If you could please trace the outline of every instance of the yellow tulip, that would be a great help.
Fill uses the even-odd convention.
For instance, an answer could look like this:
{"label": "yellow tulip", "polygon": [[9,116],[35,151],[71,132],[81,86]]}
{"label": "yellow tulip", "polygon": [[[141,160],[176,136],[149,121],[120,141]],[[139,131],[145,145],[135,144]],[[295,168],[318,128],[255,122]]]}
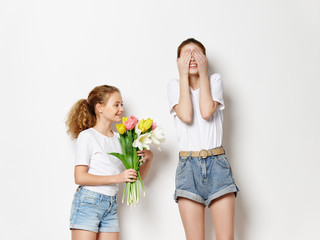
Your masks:
{"label": "yellow tulip", "polygon": [[128,120],[128,117],[123,117],[122,120],[122,124],[126,123],[124,122]]}
{"label": "yellow tulip", "polygon": [[143,119],[142,118],[139,122],[138,127],[142,132],[143,130],[143,125],[145,120]]}
{"label": "yellow tulip", "polygon": [[126,129],[124,124],[116,124],[117,132],[118,130],[119,134],[124,134]]}
{"label": "yellow tulip", "polygon": [[145,120],[144,119],[140,120],[138,127],[141,131],[143,133],[147,131],[152,126],[153,120],[149,118]]}
{"label": "yellow tulip", "polygon": [[145,124],[145,127],[146,131],[151,128],[153,121],[152,119],[148,118],[145,122],[144,126]]}

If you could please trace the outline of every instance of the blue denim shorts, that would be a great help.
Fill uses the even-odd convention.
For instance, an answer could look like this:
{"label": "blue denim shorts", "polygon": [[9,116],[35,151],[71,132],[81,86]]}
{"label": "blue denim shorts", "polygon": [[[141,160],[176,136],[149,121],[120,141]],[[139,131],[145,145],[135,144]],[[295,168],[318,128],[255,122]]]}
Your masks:
{"label": "blue denim shorts", "polygon": [[116,196],[109,196],[97,193],[86,189],[80,186],[75,193],[74,198],[72,204],[70,220],[70,229],[77,229],[86,230],[98,233],[99,232],[119,232],[120,230],[118,221]]}
{"label": "blue denim shorts", "polygon": [[178,202],[178,198],[182,197],[201,203],[205,206],[210,206],[211,201],[233,191],[236,195],[239,190],[233,178],[230,164],[224,154],[220,155],[206,157],[208,158],[196,157],[179,157],[179,160],[176,172],[176,180],[175,178],[176,187],[174,197],[175,201]]}

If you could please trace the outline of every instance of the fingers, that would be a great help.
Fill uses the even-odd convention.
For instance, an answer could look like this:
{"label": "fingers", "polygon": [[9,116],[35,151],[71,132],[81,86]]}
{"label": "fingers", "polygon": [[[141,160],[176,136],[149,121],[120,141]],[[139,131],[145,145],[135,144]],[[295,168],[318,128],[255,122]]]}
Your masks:
{"label": "fingers", "polygon": [[136,182],[136,179],[129,179],[125,182]]}
{"label": "fingers", "polygon": [[204,54],[200,49],[196,48],[195,47],[194,52],[202,56],[206,56]]}
{"label": "fingers", "polygon": [[146,159],[147,161],[146,152],[147,151],[143,150],[141,151],[137,151],[137,156],[142,157],[139,161],[140,162],[144,162]]}
{"label": "fingers", "polygon": [[177,59],[178,63],[187,64],[189,63],[191,58],[192,52],[190,49],[188,49],[184,52],[186,53],[184,54]]}
{"label": "fingers", "polygon": [[131,177],[136,177],[137,175],[137,174],[136,170],[132,169],[128,169],[127,171],[126,169],[126,176]]}
{"label": "fingers", "polygon": [[190,49],[186,49],[183,53],[177,60],[178,67],[179,71],[180,77],[182,76],[185,77],[189,72],[189,67],[192,55],[192,51]]}
{"label": "fingers", "polygon": [[139,162],[143,162],[148,159],[145,157],[141,158],[139,161]]}
{"label": "fingers", "polygon": [[126,182],[135,182],[137,178],[137,174],[136,170],[132,169],[128,169],[124,171],[125,179]]}
{"label": "fingers", "polygon": [[197,63],[200,62],[200,57],[198,52],[196,50],[198,49],[195,49],[193,53],[193,56]]}
{"label": "fingers", "polygon": [[145,149],[141,151],[137,151],[137,156],[139,156],[143,158],[138,161],[141,162],[142,162],[146,160],[151,160],[153,157],[153,152],[150,150]]}
{"label": "fingers", "polygon": [[177,60],[178,62],[187,64],[188,63],[189,63],[192,56],[195,58],[198,58],[200,60],[205,60],[207,59],[203,52],[200,49],[196,48],[192,50],[190,49],[188,49],[186,50],[184,55],[179,57]]}
{"label": "fingers", "polygon": [[145,150],[137,151],[137,156],[144,156],[146,154],[148,150],[144,149]]}
{"label": "fingers", "polygon": [[189,65],[191,59],[192,53],[193,52],[189,49],[188,48],[187,53],[184,59],[184,63],[188,65]]}
{"label": "fingers", "polygon": [[198,66],[199,71],[199,75],[207,75],[208,73],[208,61],[206,57],[203,52],[199,49],[195,48],[194,51],[193,55],[196,62]]}
{"label": "fingers", "polygon": [[147,158],[146,159],[146,154],[145,150],[141,150],[143,151],[137,151],[137,156],[142,157],[139,161],[140,162],[144,162]]}
{"label": "fingers", "polygon": [[205,62],[207,60],[205,54],[204,56],[203,52],[196,48],[197,49],[194,49],[193,55],[197,63],[198,62]]}

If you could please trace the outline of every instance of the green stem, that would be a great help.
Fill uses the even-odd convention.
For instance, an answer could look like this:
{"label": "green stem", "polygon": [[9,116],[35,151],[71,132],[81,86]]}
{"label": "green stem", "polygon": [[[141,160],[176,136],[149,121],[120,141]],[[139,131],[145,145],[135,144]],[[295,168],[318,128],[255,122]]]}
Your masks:
{"label": "green stem", "polygon": [[124,202],[125,194],[127,186],[127,182],[126,181],[125,185],[122,198],[122,204]]}
{"label": "green stem", "polygon": [[139,201],[139,183],[140,182],[136,181],[137,191],[137,204]]}
{"label": "green stem", "polygon": [[136,204],[136,185],[137,184],[133,183],[133,201],[134,207]]}
{"label": "green stem", "polygon": [[145,191],[144,187],[141,176],[139,171],[136,173],[138,173],[138,177],[140,181],[142,188],[144,196],[145,196]]}
{"label": "green stem", "polygon": [[130,183],[128,183],[128,187],[127,196],[127,204],[129,207],[129,203],[130,199],[129,201],[130,197]]}

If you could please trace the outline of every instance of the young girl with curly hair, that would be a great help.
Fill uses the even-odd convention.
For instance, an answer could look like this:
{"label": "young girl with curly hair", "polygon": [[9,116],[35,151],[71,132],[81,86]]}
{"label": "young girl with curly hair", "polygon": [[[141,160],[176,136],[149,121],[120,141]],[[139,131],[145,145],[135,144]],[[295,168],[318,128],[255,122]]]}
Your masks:
{"label": "young girl with curly hair", "polygon": [[[111,130],[111,124],[120,121],[124,110],[122,99],[120,92],[116,87],[106,85],[102,85],[94,88],[89,94],[87,99],[81,99],[74,105],[70,111],[66,124],[68,128],[67,132],[76,140],[76,148],[75,171],[74,170],[75,182],[79,186],[75,193],[72,205],[70,220],[70,226],[73,240],[117,240],[119,237],[119,227],[117,211],[117,202],[116,197],[119,183],[130,182],[134,182],[137,178],[137,172],[133,169],[125,169],[121,161],[108,153],[113,152],[117,152],[121,153],[121,149],[119,141],[119,134]],[[143,180],[148,172],[153,156],[152,152],[148,150],[138,151],[138,156],[142,156],[141,161],[145,162],[140,168],[140,173]]]}

